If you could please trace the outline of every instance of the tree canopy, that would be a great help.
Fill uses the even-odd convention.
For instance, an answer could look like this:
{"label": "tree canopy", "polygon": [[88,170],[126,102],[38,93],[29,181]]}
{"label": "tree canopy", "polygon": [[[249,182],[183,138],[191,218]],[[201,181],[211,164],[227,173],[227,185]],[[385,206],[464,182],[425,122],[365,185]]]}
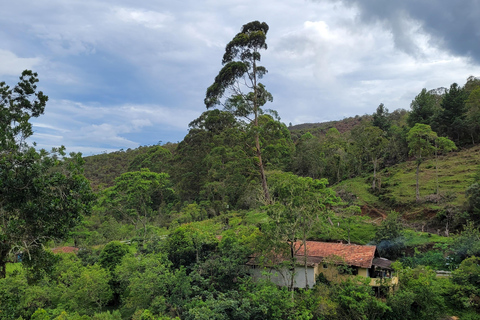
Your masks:
{"label": "tree canopy", "polygon": [[[263,84],[258,82],[267,72],[266,68],[257,64],[261,59],[260,50],[267,49],[266,37],[269,27],[265,22],[254,21],[244,25],[239,33],[227,44],[222,61],[223,67],[215,78],[214,83],[207,89],[205,101],[207,109],[223,103],[224,108],[235,116],[245,119],[253,124],[252,128],[254,132],[255,142],[256,161],[259,168],[265,200],[269,204],[270,199],[262,156],[261,147],[258,129],[259,125],[259,116],[264,113],[262,106],[267,102],[273,100],[272,95],[268,92]],[[221,99],[225,94],[226,89],[230,91],[228,97],[222,103]]]}
{"label": "tree canopy", "polygon": [[25,141],[32,133],[31,117],[37,117],[43,113],[48,97],[36,91],[37,74],[27,70],[22,73],[20,81],[12,91],[1,82],[2,100],[0,104],[1,129],[0,134],[0,277],[5,277],[5,266],[8,256],[13,253],[22,251],[25,259],[34,259],[33,254],[48,240],[67,236],[70,230],[79,223],[83,215],[88,213],[93,196],[88,180],[83,176],[83,160],[80,154],[71,153],[67,158],[63,147],[48,152],[44,150],[39,151],[28,145]]}

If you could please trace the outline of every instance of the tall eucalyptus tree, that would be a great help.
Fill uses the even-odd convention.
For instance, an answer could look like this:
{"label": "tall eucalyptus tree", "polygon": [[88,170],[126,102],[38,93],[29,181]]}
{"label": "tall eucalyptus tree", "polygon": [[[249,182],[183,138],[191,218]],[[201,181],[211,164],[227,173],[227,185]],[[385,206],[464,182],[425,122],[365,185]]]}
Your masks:
{"label": "tall eucalyptus tree", "polygon": [[224,56],[222,61],[223,67],[215,78],[214,83],[207,89],[206,96],[204,101],[207,109],[220,105],[237,117],[241,118],[252,124],[252,128],[254,132],[254,146],[258,167],[260,172],[262,187],[264,194],[265,202],[270,203],[271,202],[266,179],[264,164],[262,160],[261,146],[259,134],[259,116],[264,113],[263,107],[266,102],[273,100],[272,96],[259,81],[268,72],[265,67],[258,65],[261,59],[260,50],[267,49],[266,37],[269,27],[265,22],[253,21],[244,25],[239,33],[227,44]]}

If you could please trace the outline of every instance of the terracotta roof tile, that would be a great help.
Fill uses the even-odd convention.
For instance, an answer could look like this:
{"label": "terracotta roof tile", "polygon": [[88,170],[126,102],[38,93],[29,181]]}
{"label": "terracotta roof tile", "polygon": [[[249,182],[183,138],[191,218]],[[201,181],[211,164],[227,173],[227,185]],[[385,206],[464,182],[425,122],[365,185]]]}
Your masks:
{"label": "terracotta roof tile", "polygon": [[[330,243],[314,241],[306,241],[307,255],[310,257],[330,258],[339,257],[347,264],[364,268],[370,268],[375,255],[376,246],[371,246],[336,243]],[[297,256],[304,256],[304,249],[303,245],[297,252]],[[296,245],[301,246],[302,242],[297,242]]]}

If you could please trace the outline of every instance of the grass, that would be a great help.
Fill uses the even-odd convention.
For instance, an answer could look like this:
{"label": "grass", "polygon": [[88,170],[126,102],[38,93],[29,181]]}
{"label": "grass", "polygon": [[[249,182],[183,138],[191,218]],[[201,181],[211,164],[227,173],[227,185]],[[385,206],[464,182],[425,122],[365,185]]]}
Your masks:
{"label": "grass", "polygon": [[[410,161],[382,170],[378,175],[381,181],[381,194],[372,194],[370,191],[372,175],[353,178],[340,183],[333,188],[338,192],[344,192],[352,194],[357,198],[356,204],[361,206],[367,204],[387,211],[394,209],[400,211],[416,211],[420,208],[425,208],[437,210],[446,205],[461,206],[465,201],[465,191],[472,182],[472,178],[480,163],[480,145],[471,148],[438,157],[438,173],[439,197],[436,196],[437,178],[435,166],[436,162],[433,157],[421,164],[419,177],[420,195],[423,201],[417,205],[415,192],[416,182],[416,165],[414,161]],[[439,198],[441,202],[434,202]]]}
{"label": "grass", "polygon": [[372,224],[368,223],[355,223],[351,225],[350,235],[350,239],[352,243],[361,244],[367,244],[372,241],[375,235],[377,228],[377,227]]}
{"label": "grass", "polygon": [[406,245],[412,247],[427,245],[428,244],[443,243],[447,244],[454,240],[452,239],[454,238],[441,236],[435,234],[423,232],[419,232],[412,230],[408,229],[404,231],[405,241],[406,239]]}

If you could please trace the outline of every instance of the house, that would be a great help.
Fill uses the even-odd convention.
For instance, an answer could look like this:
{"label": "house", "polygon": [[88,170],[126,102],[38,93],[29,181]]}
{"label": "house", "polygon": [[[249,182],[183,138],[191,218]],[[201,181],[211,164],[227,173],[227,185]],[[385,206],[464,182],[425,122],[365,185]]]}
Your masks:
{"label": "house", "polygon": [[[370,278],[370,285],[374,287],[387,286],[393,286],[398,284],[398,278],[394,276],[391,267],[391,261],[380,257],[375,246],[307,241],[305,248],[301,241],[295,243],[295,255],[294,288],[301,288],[310,287],[315,284],[321,274],[327,281],[340,281],[345,278],[358,275],[366,278]],[[270,271],[270,279],[279,286],[289,286],[291,279],[291,269],[284,267],[261,267],[259,262],[259,256],[255,257],[251,257],[247,264],[249,266],[251,275],[255,278],[264,277],[264,271]],[[307,274],[305,277],[305,249],[307,253]],[[286,262],[287,258],[278,258],[275,264],[278,266],[278,262]]]}

